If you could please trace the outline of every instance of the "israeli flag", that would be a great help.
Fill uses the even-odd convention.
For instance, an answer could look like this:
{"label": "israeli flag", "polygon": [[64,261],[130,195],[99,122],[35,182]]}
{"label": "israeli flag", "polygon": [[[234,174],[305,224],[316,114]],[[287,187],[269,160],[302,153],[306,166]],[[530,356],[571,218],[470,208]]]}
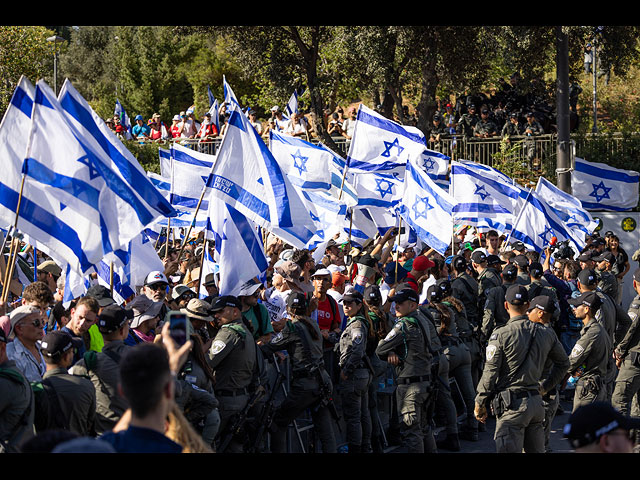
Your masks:
{"label": "israeli flag", "polygon": [[202,263],[202,268],[200,278],[201,278],[199,294],[199,298],[203,299],[209,296],[208,292],[204,284],[206,276],[210,274],[214,274],[214,280],[216,277],[215,275],[219,273],[219,267],[215,262],[208,248],[205,248],[203,252],[204,257]]}
{"label": "israeli flag", "polygon": [[[113,269],[113,282],[112,297],[117,304],[122,306],[127,301],[136,295],[136,291],[128,284],[123,279],[123,268],[114,264]],[[96,269],[98,284],[111,289],[111,263],[103,261],[96,266]]]}
{"label": "israeli flag", "polygon": [[259,226],[271,231],[275,229],[295,229],[299,244],[303,245],[312,237],[314,225],[308,210],[295,189],[263,141],[238,108],[231,110],[227,131],[219,149],[213,171],[213,178],[209,200],[215,197],[221,199]]}
{"label": "israeli flag", "polygon": [[408,158],[417,158],[423,153],[427,146],[424,134],[415,127],[404,126],[386,118],[365,106],[361,104],[358,111],[354,131],[350,145],[347,161],[348,168],[355,173],[364,173],[369,172],[388,173],[396,171],[403,175]]}
{"label": "israeli flag", "polygon": [[293,93],[285,107],[285,113],[289,118],[294,113],[298,113],[299,109],[299,104],[298,99],[300,94],[304,93],[304,88],[299,94],[296,89]]}
{"label": "israeli flag", "polygon": [[584,242],[586,235],[591,235],[598,225],[589,212],[585,209],[577,198],[561,190],[543,177],[540,177],[536,186],[535,191],[539,198],[544,199],[550,207],[554,209],[556,214],[560,219],[570,230],[574,232],[577,238]]}
{"label": "israeli flag", "polygon": [[[100,225],[71,209],[61,202],[56,194],[46,191],[38,186],[26,185],[26,179],[20,202],[17,229],[24,234],[25,241],[55,260],[58,265],[63,266],[69,264],[74,271],[85,272],[102,259],[106,252],[103,244]],[[5,225],[14,225],[21,187],[23,163],[27,149],[36,88],[23,76],[15,90],[0,126],[0,156],[3,160],[3,174],[0,180],[0,222]]]}
{"label": "israeli flag", "polygon": [[166,178],[171,179],[171,149],[165,149],[160,147],[158,150],[159,154],[160,171],[160,175]]}
{"label": "israeli flag", "polygon": [[220,132],[219,111],[219,104],[217,100],[218,99],[214,99],[212,103],[208,112],[211,116],[212,120],[212,122],[216,127],[217,131]]}
{"label": "israeli flag", "polygon": [[268,269],[268,262],[264,252],[262,239],[260,238],[254,225],[240,212],[231,206],[213,197],[209,205],[210,228],[205,231],[206,238],[214,241],[218,262],[220,279],[219,286],[220,296],[229,295],[237,296],[243,284],[255,277],[262,275]]}
{"label": "israeli flag", "polygon": [[336,198],[345,202],[350,206],[354,206],[357,202],[357,196],[352,185],[347,181],[343,181],[343,176],[345,161],[332,151],[322,144],[313,144],[297,137],[281,134],[270,130],[269,148],[281,169],[292,184],[300,190],[308,190],[325,191]]}
{"label": "israeli flag", "polygon": [[591,210],[625,211],[638,206],[639,196],[640,174],[636,171],[618,169],[602,163],[588,162],[580,158],[575,158],[575,166],[571,176],[572,194],[581,201],[584,208]]}
{"label": "israeli flag", "polygon": [[224,101],[227,105],[227,113],[229,113],[237,108],[239,111],[243,110],[237,99],[231,87],[226,80],[226,76],[223,75],[223,83]]}
{"label": "israeli flag", "polygon": [[451,184],[450,193],[455,200],[453,212],[454,222],[463,222],[469,225],[478,225],[489,219],[500,224],[509,225],[513,223],[514,214],[522,189],[503,173],[490,167],[470,162],[463,162],[451,161]]}
{"label": "israeli flag", "polygon": [[133,288],[142,286],[146,277],[150,271],[164,271],[164,265],[157,252],[151,239],[145,232],[142,232],[130,242],[126,249],[120,250],[106,256],[105,261],[112,261],[117,268],[122,284],[131,286]]}
{"label": "israeli flag", "polygon": [[420,239],[443,256],[452,241],[453,231],[453,219],[452,215],[455,202],[454,198],[442,189],[423,171],[415,166],[413,162],[407,162],[403,194],[400,202],[397,207],[398,213],[415,232]]}
{"label": "israeli flag", "polygon": [[354,175],[354,184],[356,193],[358,200],[357,208],[367,208],[371,210],[375,208],[388,209],[393,210],[402,197],[404,173],[395,170],[388,172],[372,172],[365,174],[360,174]]}
{"label": "israeli flag", "polygon": [[523,190],[518,201],[518,212],[511,231],[510,237],[523,242],[526,246],[539,252],[543,252],[545,248],[551,244],[554,237],[560,242],[567,241],[574,250],[580,252],[584,247],[586,243],[574,234],[564,223],[553,208],[537,193],[532,189],[527,192]]}
{"label": "israeli flag", "polygon": [[442,153],[426,149],[421,154],[421,155],[412,160],[434,181],[434,183],[447,192],[449,191],[449,168],[450,158]]}
{"label": "israeli flag", "polygon": [[116,103],[114,111],[114,115],[117,116],[120,120],[121,125],[125,128],[125,137],[128,141],[132,139],[131,131],[132,127],[129,117],[119,101],[116,98]]}
{"label": "israeli flag", "polygon": [[[65,273],[65,285],[63,295],[63,306],[68,309],[72,301],[85,295],[88,289],[91,285],[88,276],[80,273],[71,268],[69,264],[60,266]],[[92,268],[91,273],[96,271]]]}
{"label": "israeli flag", "polygon": [[178,207],[195,211],[204,189],[205,195],[201,204],[200,209],[206,212],[208,203],[208,189],[210,186],[211,176],[211,172],[215,162],[215,156],[200,152],[195,151],[178,144],[174,144],[171,148],[171,203],[174,207]]}

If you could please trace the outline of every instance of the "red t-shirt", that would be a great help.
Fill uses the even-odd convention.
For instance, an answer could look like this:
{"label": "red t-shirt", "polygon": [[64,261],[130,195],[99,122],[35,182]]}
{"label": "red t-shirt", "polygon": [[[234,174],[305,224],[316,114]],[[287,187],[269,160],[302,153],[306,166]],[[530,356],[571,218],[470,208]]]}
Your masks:
{"label": "red t-shirt", "polygon": [[321,330],[332,330],[340,326],[339,312],[336,304],[334,307],[336,311],[335,315],[333,314],[333,310],[330,303],[333,300],[327,295],[324,301],[318,303],[317,313],[318,325]]}

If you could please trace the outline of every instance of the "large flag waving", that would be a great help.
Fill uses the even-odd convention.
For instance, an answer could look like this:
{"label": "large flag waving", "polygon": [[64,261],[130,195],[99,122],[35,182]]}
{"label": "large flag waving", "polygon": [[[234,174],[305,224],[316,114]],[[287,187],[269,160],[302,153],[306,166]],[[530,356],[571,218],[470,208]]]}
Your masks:
{"label": "large flag waving", "polygon": [[634,208],[638,205],[639,197],[640,174],[636,171],[618,169],[602,163],[588,162],[580,158],[575,158],[575,168],[571,175],[572,194],[581,201],[584,208],[592,210],[601,210],[624,211]]}
{"label": "large flag waving", "polygon": [[397,208],[399,214],[416,233],[418,237],[443,256],[451,243],[453,233],[453,219],[452,214],[455,201],[449,194],[439,187],[435,183],[425,172],[419,169],[411,161],[407,163],[404,181],[404,189],[402,198]]}

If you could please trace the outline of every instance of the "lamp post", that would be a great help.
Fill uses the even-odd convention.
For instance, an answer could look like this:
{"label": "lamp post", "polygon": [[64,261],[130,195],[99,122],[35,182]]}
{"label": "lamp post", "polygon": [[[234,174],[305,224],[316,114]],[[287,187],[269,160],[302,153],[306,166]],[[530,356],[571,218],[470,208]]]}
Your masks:
{"label": "lamp post", "polygon": [[57,44],[59,42],[63,42],[66,40],[59,36],[52,36],[47,38],[47,42],[54,42],[54,91],[56,95],[58,94],[57,85],[57,55],[58,57]]}

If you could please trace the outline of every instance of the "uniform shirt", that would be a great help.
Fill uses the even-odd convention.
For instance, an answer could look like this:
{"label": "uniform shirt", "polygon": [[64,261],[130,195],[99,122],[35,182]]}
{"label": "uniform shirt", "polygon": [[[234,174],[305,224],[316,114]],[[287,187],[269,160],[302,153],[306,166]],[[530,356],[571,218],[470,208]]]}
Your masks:
{"label": "uniform shirt", "polygon": [[7,447],[7,452],[19,452],[19,446],[25,441],[33,436],[33,425],[35,404],[33,400],[33,392],[29,383],[13,361],[8,360],[0,365],[0,438]]}
{"label": "uniform shirt", "polygon": [[584,366],[584,372],[582,376],[597,375],[604,376],[607,372],[612,350],[612,345],[611,340],[601,323],[594,319],[586,324],[580,332],[580,336],[573,348],[569,356],[570,364],[567,373],[574,374],[579,367]]}
{"label": "uniform shirt", "polygon": [[492,288],[487,292],[486,299],[483,311],[483,317],[482,321],[481,332],[485,340],[489,338],[495,329],[504,325],[509,321],[509,314],[504,306],[506,289],[514,283],[505,283],[497,288]]}
{"label": "uniform shirt", "polygon": [[[569,365],[569,361],[566,353],[553,330],[536,323],[530,321],[526,315],[520,315],[510,319],[506,325],[495,330],[489,340],[486,349],[485,365],[482,376],[477,385],[476,403],[485,406],[489,397],[507,389],[537,391],[541,382],[544,390],[549,391],[561,381]],[[548,376],[543,379],[542,374],[547,359],[551,359],[553,365]]]}
{"label": "uniform shirt", "polygon": [[464,306],[468,321],[475,323],[479,321],[478,302],[478,284],[476,280],[466,273],[464,271],[451,281],[452,292],[452,296],[460,301]]}
{"label": "uniform shirt", "polygon": [[599,278],[598,287],[602,292],[606,294],[614,300],[614,302],[617,297],[618,291],[618,283],[617,279],[614,274],[609,271],[602,271],[595,269],[596,272]]}
{"label": "uniform shirt", "polygon": [[637,295],[633,300],[630,305],[627,313],[632,322],[624,338],[616,347],[616,352],[619,356],[624,358],[629,352],[640,352],[640,295]]}
{"label": "uniform shirt", "polygon": [[[429,335],[429,330],[424,317],[420,318],[412,315],[400,318],[386,337],[379,342],[376,353],[382,360],[386,360],[390,353],[396,353],[402,362],[395,367],[396,377],[401,378],[429,375],[431,371],[432,356],[430,350],[431,339]],[[421,322],[422,329],[417,322]]]}
{"label": "uniform shirt", "polygon": [[368,322],[364,316],[358,314],[348,319],[346,327],[340,336],[339,345],[339,364],[341,368],[347,375],[359,368],[366,368],[362,360],[366,354],[366,349],[369,325]]}
{"label": "uniform shirt", "polygon": [[595,317],[604,327],[608,334],[614,347],[623,339],[631,323],[630,319],[626,312],[607,295],[598,290],[597,293],[602,300],[602,304]]}
{"label": "uniform shirt", "polygon": [[96,404],[96,392],[92,382],[88,379],[84,377],[69,374],[65,368],[56,368],[48,371],[44,374],[43,378],[53,389],[58,396],[60,407],[65,418],[67,419],[70,431],[77,433],[82,436],[95,436]]}
{"label": "uniform shirt", "polygon": [[478,287],[478,308],[479,312],[482,312],[485,306],[486,301],[486,297],[489,290],[502,284],[501,278],[496,274],[495,270],[490,268],[486,268],[483,272],[479,274],[477,279]]}
{"label": "uniform shirt", "polygon": [[109,342],[104,346],[102,352],[95,354],[95,365],[88,366],[84,357],[71,367],[69,371],[72,375],[84,376],[89,378],[93,384],[96,392],[96,432],[99,434],[112,429],[129,406],[125,398],[118,393],[118,385],[120,381],[119,364],[116,360],[126,353],[129,347],[120,340]]}
{"label": "uniform shirt", "polygon": [[222,390],[233,390],[246,388],[251,384],[256,364],[256,343],[252,336],[240,320],[222,326],[217,333],[208,352],[208,363],[215,372],[216,380],[215,391]]}
{"label": "uniform shirt", "polygon": [[8,343],[6,347],[6,353],[8,358],[14,362],[16,366],[29,382],[36,382],[41,380],[46,370],[46,364],[40,350],[40,341],[37,342],[38,355],[37,359],[16,336],[13,341]]}

